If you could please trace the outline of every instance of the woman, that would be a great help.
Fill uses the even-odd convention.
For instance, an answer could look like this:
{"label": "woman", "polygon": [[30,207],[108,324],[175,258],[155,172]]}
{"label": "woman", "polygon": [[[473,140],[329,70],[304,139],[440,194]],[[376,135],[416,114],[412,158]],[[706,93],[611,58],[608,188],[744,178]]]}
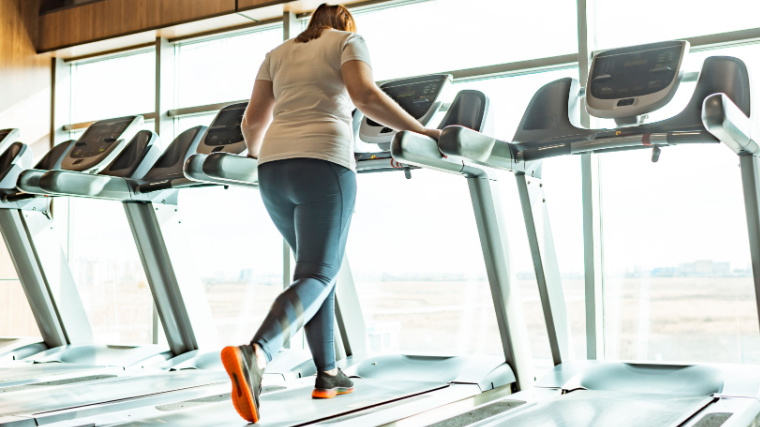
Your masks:
{"label": "woman", "polygon": [[276,298],[270,311],[249,345],[223,348],[222,360],[233,383],[232,399],[237,412],[250,423],[259,421],[259,397],[262,374],[266,365],[294,333],[303,326],[318,373],[312,398],[328,398],[353,391],[353,383],[336,367],[333,339],[335,280],[341,265],[356,195],[356,181],[351,112],[354,105],[368,117],[391,128],[419,132],[436,139],[441,135],[439,130],[425,128],[375,85],[367,48],[362,37],[355,33],[355,20],[345,7],[322,4],[312,15],[308,28],[296,38],[287,41],[267,54],[257,76],[242,126],[250,157],[258,158],[259,188],[266,208],[276,226],[295,253],[296,265],[292,284]]}

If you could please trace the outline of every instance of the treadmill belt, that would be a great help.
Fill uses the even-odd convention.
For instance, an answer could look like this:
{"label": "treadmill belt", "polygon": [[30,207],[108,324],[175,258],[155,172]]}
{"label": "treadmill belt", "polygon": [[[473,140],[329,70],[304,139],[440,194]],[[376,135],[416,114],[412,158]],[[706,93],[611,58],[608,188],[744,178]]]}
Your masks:
{"label": "treadmill belt", "polygon": [[496,415],[503,413],[526,403],[525,401],[515,400],[504,400],[495,402],[449,419],[432,424],[428,427],[461,427],[470,425]]}
{"label": "treadmill belt", "polygon": [[[283,426],[296,426],[338,416],[403,398],[447,387],[447,383],[428,383],[397,381],[390,382],[371,379],[361,379],[353,378],[355,389],[353,393],[330,399],[312,399],[313,382],[309,381],[303,386],[261,394],[261,420],[255,425],[260,427]],[[210,404],[141,419],[132,419],[127,423],[114,425],[139,425],[182,426],[186,427],[215,425],[234,426],[245,426],[249,424],[237,414],[230,400],[222,402]]]}
{"label": "treadmill belt", "polygon": [[517,411],[511,416],[508,411],[506,416],[496,417],[493,423],[486,425],[508,425],[512,427],[559,427],[608,426],[625,427],[678,426],[715,399],[708,396],[684,396],[648,393],[629,393],[608,391],[578,390]]}
{"label": "treadmill belt", "polygon": [[103,366],[96,366],[88,364],[54,363],[44,363],[34,364],[23,362],[14,361],[9,365],[0,365],[0,383],[10,382],[20,379],[33,378],[43,376],[66,374],[74,372],[103,368]]}
{"label": "treadmill belt", "polygon": [[132,397],[162,393],[169,391],[226,381],[226,372],[191,370],[189,371],[163,372],[111,378],[91,382],[84,386],[79,386],[75,384],[49,387],[41,391],[33,390],[18,391],[0,399],[0,416],[26,416],[120,400]]}
{"label": "treadmill belt", "polygon": [[77,377],[41,382],[31,383],[15,386],[0,388],[0,394],[5,393],[9,393],[18,391],[33,390],[38,390],[41,388],[62,385],[66,385],[80,382],[84,382],[117,377],[116,375],[109,375],[106,374],[102,375],[94,375],[81,377]]}
{"label": "treadmill belt", "polygon": [[722,413],[711,413],[706,415],[697,422],[693,427],[720,427],[734,414],[732,413],[720,412]]}

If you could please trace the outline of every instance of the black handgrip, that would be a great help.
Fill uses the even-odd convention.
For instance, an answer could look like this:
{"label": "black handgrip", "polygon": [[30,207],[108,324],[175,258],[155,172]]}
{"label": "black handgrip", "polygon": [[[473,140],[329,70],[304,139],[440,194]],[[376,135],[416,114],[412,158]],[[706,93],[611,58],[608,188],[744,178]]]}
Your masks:
{"label": "black handgrip", "polygon": [[163,190],[171,189],[173,188],[171,180],[165,180],[163,181],[159,181],[142,184],[137,187],[137,191],[141,193],[146,193]]}
{"label": "black handgrip", "polygon": [[12,193],[14,194],[5,195],[3,198],[4,201],[9,202],[13,202],[32,199],[38,197],[39,197],[39,195],[28,193]]}

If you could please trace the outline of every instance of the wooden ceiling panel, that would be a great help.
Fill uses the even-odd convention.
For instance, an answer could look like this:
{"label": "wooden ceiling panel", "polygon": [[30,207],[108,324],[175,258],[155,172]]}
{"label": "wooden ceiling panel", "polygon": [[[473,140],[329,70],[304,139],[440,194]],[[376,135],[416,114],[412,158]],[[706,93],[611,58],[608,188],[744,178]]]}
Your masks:
{"label": "wooden ceiling panel", "polygon": [[235,0],[107,0],[50,13],[40,16],[40,38],[37,50],[42,52],[156,29],[217,16],[235,13]]}

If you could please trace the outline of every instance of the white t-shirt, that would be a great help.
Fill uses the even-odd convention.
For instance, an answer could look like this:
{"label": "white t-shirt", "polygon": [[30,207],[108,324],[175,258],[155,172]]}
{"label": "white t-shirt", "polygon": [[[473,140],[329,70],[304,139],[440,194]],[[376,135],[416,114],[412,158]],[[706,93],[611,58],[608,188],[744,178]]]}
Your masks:
{"label": "white t-shirt", "polygon": [[334,30],[324,30],[319,38],[303,43],[295,43],[293,39],[287,41],[267,54],[256,79],[272,81],[275,101],[273,120],[265,135],[259,156],[259,164],[272,161],[295,158],[312,158],[326,160],[353,170],[356,168],[353,150],[353,134],[351,113],[354,107],[341,76],[340,67],[346,62],[358,59],[370,65],[369,53],[364,40],[359,34]]}

